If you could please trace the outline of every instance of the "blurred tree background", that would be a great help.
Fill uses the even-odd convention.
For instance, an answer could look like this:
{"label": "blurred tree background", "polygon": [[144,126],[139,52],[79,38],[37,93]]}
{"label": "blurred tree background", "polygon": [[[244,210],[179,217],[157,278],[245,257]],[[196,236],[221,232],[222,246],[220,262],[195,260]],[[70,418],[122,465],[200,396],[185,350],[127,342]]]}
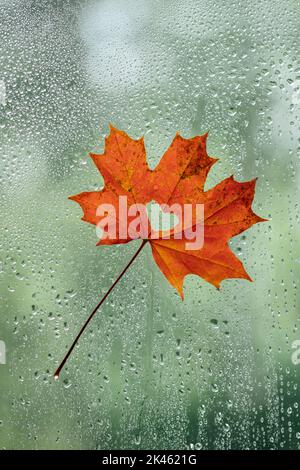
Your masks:
{"label": "blurred tree background", "polygon": [[[300,365],[292,361],[292,342],[300,340],[299,291],[300,257],[299,242],[300,66],[299,1],[241,0],[0,0],[0,181],[0,298],[1,302],[0,337],[6,344],[7,364],[0,364],[0,449],[249,449],[300,448],[299,384]],[[178,130],[186,138],[209,130],[208,153],[221,159],[208,176],[207,189],[232,173],[240,182],[258,176],[254,210],[270,222],[257,225],[233,240],[232,247],[255,282],[227,279],[219,292],[200,278],[189,276],[185,281],[185,302],[181,302],[146,250],[114,290],[80,342],[57,383],[51,377],[78,328],[137,248],[137,243],[121,246],[96,248],[95,228],[80,221],[81,209],[66,198],[71,194],[100,188],[103,182],[87,155],[90,150],[101,152],[110,121],[136,139],[144,133],[150,167],[154,167]]]}

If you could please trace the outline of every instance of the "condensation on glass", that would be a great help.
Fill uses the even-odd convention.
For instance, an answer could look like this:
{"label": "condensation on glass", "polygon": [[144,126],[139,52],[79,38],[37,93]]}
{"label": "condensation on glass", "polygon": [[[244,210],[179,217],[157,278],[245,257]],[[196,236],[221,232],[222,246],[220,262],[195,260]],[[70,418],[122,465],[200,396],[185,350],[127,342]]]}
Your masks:
{"label": "condensation on glass", "polygon": [[[105,0],[49,1],[1,0],[0,55],[0,192],[1,229],[0,246],[1,353],[0,448],[149,449],[287,449],[300,447],[299,387],[300,367],[299,293],[300,266],[299,239],[300,12],[296,1],[262,0],[244,1],[180,0]],[[258,176],[254,210],[270,222],[255,226],[232,241],[232,249],[240,257],[254,282],[226,280],[219,291],[193,275],[185,280],[185,299],[183,303],[155,266],[150,253],[145,251],[114,290],[80,342],[58,382],[51,376],[84,319],[115,279],[138,245],[134,242],[124,246],[98,247],[94,228],[80,221],[81,209],[67,199],[70,194],[102,188],[103,181],[88,157],[88,151],[101,152],[109,121],[135,138],[144,135],[150,167],[154,167],[178,130],[185,138],[209,131],[208,153],[220,159],[209,174],[207,189],[232,173],[241,182]]]}

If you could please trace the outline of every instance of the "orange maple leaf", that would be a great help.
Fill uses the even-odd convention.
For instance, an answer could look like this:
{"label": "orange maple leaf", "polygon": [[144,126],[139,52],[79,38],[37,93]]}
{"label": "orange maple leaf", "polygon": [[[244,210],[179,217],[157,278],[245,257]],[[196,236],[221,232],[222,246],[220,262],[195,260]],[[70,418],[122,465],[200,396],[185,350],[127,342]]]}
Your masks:
{"label": "orange maple leaf", "polygon": [[[110,126],[110,134],[105,140],[105,149],[103,154],[90,154],[96,166],[104,178],[105,187],[102,191],[83,192],[69,198],[80,204],[83,211],[83,220],[96,226],[107,214],[97,214],[97,208],[104,204],[111,204],[115,209],[115,216],[119,223],[113,237],[101,239],[97,245],[126,243],[132,240],[128,233],[126,237],[120,237],[120,231],[132,221],[134,217],[127,214],[126,219],[120,214],[119,201],[120,196],[126,196],[129,205],[146,204],[153,200],[162,205],[178,204],[182,208],[185,204],[202,204],[204,208],[204,242],[201,248],[194,250],[186,250],[187,238],[183,229],[180,240],[175,237],[176,227],[171,231],[171,236],[166,240],[163,231],[155,232],[150,228],[147,236],[140,237],[143,241],[138,250],[120,275],[86,321],[61,365],[56,372],[57,376],[79,338],[96,311],[131,264],[146,243],[150,243],[154,259],[161,271],[183,299],[183,282],[186,275],[194,273],[219,288],[221,281],[228,278],[242,278],[251,280],[242,263],[229,248],[228,243],[231,238],[249,228],[254,224],[265,220],[254,213],[251,207],[255,191],[256,179],[246,182],[237,182],[232,176],[224,180],[213,188],[205,191],[204,186],[209,171],[217,159],[209,157],[206,150],[207,134],[188,139],[184,138],[177,133],[171,144],[154,170],[150,170],[147,163],[144,139],[133,140],[124,132]],[[197,224],[197,220],[193,214],[192,224]]]}
{"label": "orange maple leaf", "polygon": [[[80,204],[84,214],[82,220],[96,225],[105,216],[97,216],[96,211],[100,204],[109,203],[114,205],[118,217],[118,196],[127,196],[129,204],[145,204],[153,200],[160,204],[187,204],[200,203],[204,205],[204,244],[201,249],[192,251],[185,248],[186,239],[183,234],[182,239],[163,239],[163,233],[156,239],[146,238],[150,243],[154,259],[162,272],[183,298],[183,279],[188,274],[196,274],[217,287],[225,278],[243,278],[251,280],[240,261],[229,248],[228,243],[229,239],[247,229],[254,224],[265,220],[255,214],[251,208],[255,190],[256,179],[243,183],[235,181],[233,177],[228,178],[210,190],[204,192],[204,186],[208,172],[217,159],[208,156],[206,150],[207,134],[184,140],[178,133],[155,169],[151,171],[147,165],[144,139],[134,140],[124,132],[110,126],[110,134],[105,141],[105,150],[103,154],[90,154],[96,166],[104,178],[105,187],[102,191],[84,192],[69,198]],[[126,243],[132,240],[128,235],[126,239],[118,237],[118,231],[115,237],[98,241],[98,245]],[[134,216],[126,221],[127,226]]]}

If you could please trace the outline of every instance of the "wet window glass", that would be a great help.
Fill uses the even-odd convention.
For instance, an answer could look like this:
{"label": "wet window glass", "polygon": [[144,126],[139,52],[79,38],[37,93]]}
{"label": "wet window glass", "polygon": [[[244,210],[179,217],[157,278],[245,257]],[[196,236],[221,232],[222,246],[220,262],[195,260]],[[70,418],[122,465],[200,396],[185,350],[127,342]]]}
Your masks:
{"label": "wet window glass", "polygon": [[[103,0],[49,1],[1,0],[0,37],[0,305],[0,449],[296,449],[300,448],[299,383],[300,375],[299,285],[300,263],[299,238],[300,74],[300,9],[296,1],[243,0]],[[82,210],[67,197],[85,191],[99,191],[104,182],[88,154],[102,152],[110,123],[136,139],[144,135],[149,167],[154,168],[178,131],[185,139],[208,132],[207,154],[220,160],[211,169],[204,187],[208,189],[232,175],[240,182],[258,177],[252,210],[269,221],[255,225],[230,241],[230,248],[243,263],[253,282],[242,279],[226,279],[219,290],[197,275],[184,278],[184,302],[157,266],[147,245],[97,312],[55,382],[53,374],[84,321],[136,251],[140,242],[98,247],[94,227],[81,221]]]}

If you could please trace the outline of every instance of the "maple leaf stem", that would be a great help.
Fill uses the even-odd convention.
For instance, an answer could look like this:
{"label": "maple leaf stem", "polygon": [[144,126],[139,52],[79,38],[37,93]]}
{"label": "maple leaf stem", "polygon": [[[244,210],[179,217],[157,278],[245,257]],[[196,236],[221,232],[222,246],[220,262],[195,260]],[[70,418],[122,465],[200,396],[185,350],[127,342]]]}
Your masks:
{"label": "maple leaf stem", "polygon": [[93,310],[81,328],[68,351],[64,357],[58,368],[56,370],[54,374],[54,379],[58,379],[61,372],[68,359],[81,336],[92,319],[97,311],[104,302],[114,288],[123,276],[139,254],[145,245],[148,241],[146,238],[141,244],[138,249],[125,267],[111,286]]}

